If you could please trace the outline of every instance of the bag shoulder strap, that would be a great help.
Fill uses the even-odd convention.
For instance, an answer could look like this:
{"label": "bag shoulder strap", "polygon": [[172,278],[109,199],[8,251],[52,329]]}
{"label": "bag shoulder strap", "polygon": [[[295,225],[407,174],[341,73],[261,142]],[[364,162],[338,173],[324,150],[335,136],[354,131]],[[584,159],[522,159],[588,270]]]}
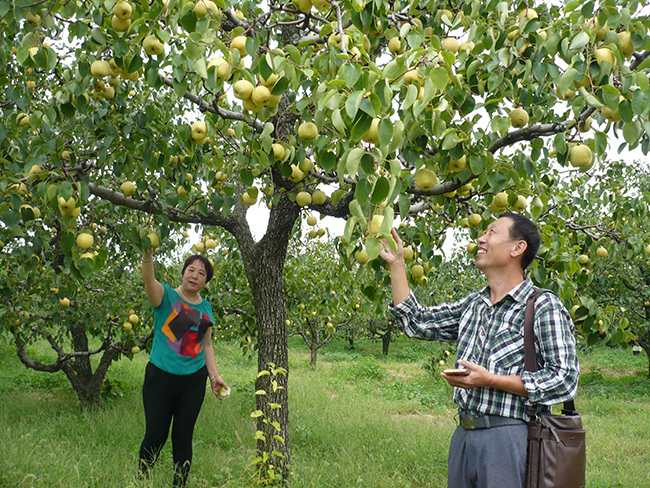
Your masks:
{"label": "bag shoulder strap", "polygon": [[[541,288],[536,288],[529,296],[526,304],[524,324],[524,363],[526,371],[537,372],[537,365],[535,348],[534,317],[535,301],[542,293],[554,293],[550,290]],[[574,400],[569,400],[564,403],[562,414],[576,414]]]}

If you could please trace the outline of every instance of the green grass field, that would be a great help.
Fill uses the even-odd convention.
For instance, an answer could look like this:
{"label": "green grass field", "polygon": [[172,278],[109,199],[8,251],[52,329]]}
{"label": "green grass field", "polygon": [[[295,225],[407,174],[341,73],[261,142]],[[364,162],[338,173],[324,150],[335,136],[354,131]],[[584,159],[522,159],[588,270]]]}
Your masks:
{"label": "green grass field", "polygon": [[[342,341],[336,341],[322,351],[315,369],[310,368],[308,351],[297,339],[290,342],[290,437],[293,475],[290,487],[398,487],[446,487],[446,459],[449,440],[454,427],[451,388],[435,374],[433,378],[422,365],[445,346],[400,338],[392,344],[389,356],[381,356],[381,343],[367,340],[359,341],[353,351]],[[82,412],[64,375],[37,373],[23,368],[10,345],[0,345],[0,394],[0,487],[166,487],[171,485],[171,446],[168,442],[151,479],[145,483],[136,479],[137,452],[145,429],[140,393],[147,356],[117,362],[108,374],[113,395],[99,412]],[[587,487],[650,487],[650,385],[645,354],[633,356],[630,350],[603,347],[581,352],[582,377],[577,404],[588,433]],[[243,359],[235,342],[216,345],[218,365],[224,378],[234,387],[233,395],[222,403],[207,395],[195,432],[194,462],[189,487],[253,487],[253,470],[247,465],[254,456],[254,423],[249,415],[254,409],[253,379],[256,373],[256,361]]]}

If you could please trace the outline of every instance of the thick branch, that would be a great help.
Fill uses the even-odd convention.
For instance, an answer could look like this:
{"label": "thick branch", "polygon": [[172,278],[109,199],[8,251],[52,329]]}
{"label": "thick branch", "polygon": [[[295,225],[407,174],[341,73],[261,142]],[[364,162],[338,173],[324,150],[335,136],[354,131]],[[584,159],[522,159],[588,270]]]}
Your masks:
{"label": "thick branch", "polygon": [[512,145],[518,142],[525,141],[529,141],[541,137],[554,135],[560,132],[565,132],[569,121],[566,122],[550,124],[536,124],[532,126],[516,130],[509,132],[504,136],[494,142],[487,150],[491,153],[495,153],[501,148]]}
{"label": "thick branch", "polygon": [[[247,123],[253,127],[257,132],[261,133],[264,129],[264,123],[258,120],[247,120],[244,114],[225,109],[215,104],[210,104],[201,98],[187,91],[186,91],[183,96],[185,98],[196,104],[200,110],[210,112],[216,114],[225,119],[239,120]],[[173,88],[173,79],[164,75],[163,73],[159,72],[159,76],[167,86]]]}
{"label": "thick branch", "polygon": [[188,210],[182,211],[178,209],[170,207],[164,212],[158,203],[152,200],[142,201],[131,197],[127,197],[123,194],[105,187],[101,187],[89,182],[88,186],[91,193],[96,196],[109,201],[116,205],[121,206],[151,214],[164,214],[168,216],[171,221],[181,223],[194,223],[219,226],[234,234],[233,230],[239,221],[234,214],[226,217],[218,213],[211,213],[206,216],[195,210]]}

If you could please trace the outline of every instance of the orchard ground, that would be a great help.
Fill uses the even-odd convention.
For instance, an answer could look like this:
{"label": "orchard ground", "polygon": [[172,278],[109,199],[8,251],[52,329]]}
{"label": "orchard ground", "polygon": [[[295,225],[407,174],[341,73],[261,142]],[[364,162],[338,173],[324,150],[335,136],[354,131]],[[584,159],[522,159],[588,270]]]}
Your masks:
{"label": "orchard ground", "polygon": [[[317,368],[309,368],[309,353],[297,338],[290,339],[290,397],[291,403],[290,440],[292,447],[292,487],[446,487],[446,459],[449,440],[454,427],[451,388],[437,375],[422,365],[435,363],[448,345],[415,341],[400,337],[392,344],[388,357],[380,354],[381,342],[362,339],[351,350],[348,343],[337,339],[320,353]],[[111,368],[105,392],[109,398],[99,412],[82,411],[64,375],[36,373],[21,366],[11,345],[0,345],[0,363],[3,373],[0,383],[0,487],[167,487],[171,478],[171,446],[166,444],[151,481],[139,482],[135,475],[138,448],[145,428],[140,392],[147,355],[138,354],[133,361],[122,359]],[[580,352],[582,374],[577,404],[588,433],[587,487],[598,488],[648,486],[650,475],[650,386],[645,352],[635,357],[630,350],[601,346]],[[249,414],[255,410],[254,381],[257,371],[256,361],[243,358],[236,342],[219,342],[215,348],[221,373],[233,388],[232,396],[221,403],[208,394],[195,431],[194,463],[189,487],[254,487],[254,470],[248,465],[255,455],[254,423]],[[33,351],[45,360],[49,349],[44,345]]]}

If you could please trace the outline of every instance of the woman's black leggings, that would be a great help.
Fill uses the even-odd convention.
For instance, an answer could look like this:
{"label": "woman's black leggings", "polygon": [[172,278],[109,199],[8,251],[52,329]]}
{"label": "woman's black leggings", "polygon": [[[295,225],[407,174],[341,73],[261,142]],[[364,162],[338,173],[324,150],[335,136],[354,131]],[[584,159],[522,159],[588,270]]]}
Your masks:
{"label": "woman's black leggings", "polygon": [[172,435],[172,443],[174,467],[174,487],[185,487],[192,460],[192,444],[194,427],[205,396],[207,372],[206,366],[192,375],[173,375],[162,370],[151,363],[147,364],[143,389],[143,399],[146,422],[146,433],[140,449],[140,459],[139,470],[145,475],[153,466],[166,441],[173,418]]}

